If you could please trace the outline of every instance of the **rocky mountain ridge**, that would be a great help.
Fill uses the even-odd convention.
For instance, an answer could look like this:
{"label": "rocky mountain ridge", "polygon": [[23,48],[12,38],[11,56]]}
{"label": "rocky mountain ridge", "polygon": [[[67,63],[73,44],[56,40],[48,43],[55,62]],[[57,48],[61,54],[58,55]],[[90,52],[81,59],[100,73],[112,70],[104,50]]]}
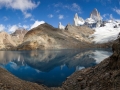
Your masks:
{"label": "rocky mountain ridge", "polygon": [[28,31],[24,29],[18,29],[13,33],[11,34],[12,40],[18,45],[22,43],[24,36]]}
{"label": "rocky mountain ridge", "polygon": [[92,35],[96,32],[94,30],[86,26],[75,26],[68,24],[65,28],[65,29],[60,30],[62,29],[55,28],[52,26],[46,23],[39,25],[38,27],[34,28],[33,29],[29,31],[25,30],[17,30],[12,34],[8,36],[11,37],[7,40],[11,40],[7,42],[11,42],[15,44],[13,44],[8,48],[3,44],[4,46],[0,48],[0,50],[32,50],[39,49],[37,50],[60,49],[74,49],[87,48],[104,47],[109,47],[113,44],[110,42],[109,44],[109,42],[101,44],[97,44],[93,42],[94,36]]}
{"label": "rocky mountain ridge", "polygon": [[83,47],[85,47],[91,43],[91,38],[89,38],[90,33],[91,34],[93,34],[94,31],[93,30],[89,28],[84,26],[80,27],[69,25],[66,26],[64,31],[63,29],[62,31],[59,29],[55,28],[50,25],[46,23],[44,24],[42,24],[35,28],[27,32],[25,36],[22,44],[18,46],[18,50],[25,50],[42,49],[73,49]]}
{"label": "rocky mountain ridge", "polygon": [[8,49],[18,46],[16,44],[12,39],[12,38],[8,33],[4,32],[0,32],[0,49]]}
{"label": "rocky mountain ridge", "polygon": [[79,17],[77,13],[75,15],[73,19],[73,24],[74,26],[78,26],[85,25],[91,28],[100,26],[102,23],[102,18],[100,14],[96,8],[90,13],[90,17],[85,20],[81,17]]}
{"label": "rocky mountain ridge", "polygon": [[90,17],[91,18],[96,21],[102,21],[101,15],[100,14],[96,8],[91,12]]}
{"label": "rocky mountain ridge", "polygon": [[0,33],[0,50],[14,50],[18,45],[22,43],[24,36],[27,32],[27,30],[23,29],[17,29],[14,33],[10,34],[6,33],[8,32],[2,31]]}

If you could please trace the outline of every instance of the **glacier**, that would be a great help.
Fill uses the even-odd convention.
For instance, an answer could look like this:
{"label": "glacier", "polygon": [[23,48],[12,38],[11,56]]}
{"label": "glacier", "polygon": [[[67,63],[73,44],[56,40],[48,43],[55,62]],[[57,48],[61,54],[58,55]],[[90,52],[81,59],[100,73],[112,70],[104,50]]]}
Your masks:
{"label": "glacier", "polygon": [[[106,43],[111,41],[116,40],[120,32],[120,28],[119,23],[113,20],[109,20],[105,25],[104,27],[98,27],[94,28],[95,31],[93,35],[91,36],[94,37],[93,42],[98,43]],[[115,27],[116,26],[118,27]]]}

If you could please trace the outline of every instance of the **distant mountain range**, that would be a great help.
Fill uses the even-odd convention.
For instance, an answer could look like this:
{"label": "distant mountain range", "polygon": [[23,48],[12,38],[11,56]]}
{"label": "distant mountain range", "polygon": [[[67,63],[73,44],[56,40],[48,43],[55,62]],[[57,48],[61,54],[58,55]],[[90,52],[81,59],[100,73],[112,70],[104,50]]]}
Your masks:
{"label": "distant mountain range", "polygon": [[[117,39],[117,37],[120,32],[120,21],[118,20],[111,19],[109,20],[102,20],[102,18],[100,14],[96,8],[90,13],[90,17],[85,20],[81,17],[79,17],[77,13],[75,15],[73,19],[73,26],[86,26],[93,29],[94,30],[95,30],[94,34],[90,36],[94,38],[93,41],[93,42],[98,43],[105,43],[113,41],[116,39]],[[61,25],[63,26],[62,23]]]}
{"label": "distant mountain range", "polygon": [[88,17],[85,21],[83,18],[79,17],[77,13],[75,15],[73,19],[74,22],[73,25],[67,24],[69,25],[63,26],[60,21],[58,28],[56,28],[44,22],[42,23],[38,26],[28,31],[22,28],[17,29],[14,33],[10,34],[9,34],[5,32],[0,32],[0,50],[33,50],[37,49],[41,50],[50,49],[78,49],[82,48],[101,47],[106,47],[111,46],[111,44],[116,38],[117,40],[118,35],[120,32],[120,22],[116,20],[112,20],[102,21],[101,15],[100,14],[97,9],[94,9],[91,13],[89,19]]}

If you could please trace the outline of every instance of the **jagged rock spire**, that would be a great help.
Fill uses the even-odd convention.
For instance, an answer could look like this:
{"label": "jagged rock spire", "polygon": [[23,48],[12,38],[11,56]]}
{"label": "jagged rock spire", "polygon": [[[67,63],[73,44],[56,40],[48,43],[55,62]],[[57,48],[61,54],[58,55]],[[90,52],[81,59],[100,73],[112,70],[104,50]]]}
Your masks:
{"label": "jagged rock spire", "polygon": [[79,18],[77,12],[74,17],[74,26],[84,25],[82,24],[84,24],[84,20],[80,17]]}
{"label": "jagged rock spire", "polygon": [[90,18],[94,19],[96,21],[101,21],[102,19],[100,14],[96,8],[91,12],[90,17]]}

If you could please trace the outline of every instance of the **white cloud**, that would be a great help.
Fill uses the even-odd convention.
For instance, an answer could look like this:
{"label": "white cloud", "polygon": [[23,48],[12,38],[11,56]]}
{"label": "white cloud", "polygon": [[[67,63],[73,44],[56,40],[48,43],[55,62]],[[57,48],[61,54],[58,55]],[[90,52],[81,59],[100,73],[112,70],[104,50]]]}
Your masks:
{"label": "white cloud", "polygon": [[23,25],[22,27],[25,29],[29,29],[29,25]]}
{"label": "white cloud", "polygon": [[29,29],[31,27],[28,25],[21,25],[21,23],[14,25],[10,25],[6,26],[8,32],[11,33],[15,32],[16,30],[20,28]]}
{"label": "white cloud", "polygon": [[8,28],[8,32],[12,33],[16,31],[15,30],[19,28],[17,25],[11,25],[13,26],[9,25]]}
{"label": "white cloud", "polygon": [[8,25],[6,26],[2,24],[0,24],[0,31],[5,31],[9,33],[13,33],[14,32],[19,28],[30,29],[30,26],[28,25],[21,25],[21,23],[14,25]]}
{"label": "white cloud", "polygon": [[0,0],[0,8],[4,7],[13,9],[22,11],[26,18],[30,17],[32,15],[29,13],[27,13],[27,10],[31,10],[37,7],[40,3],[41,2],[38,2],[36,3],[31,0]]}
{"label": "white cloud", "polygon": [[31,25],[30,29],[37,27],[37,26],[45,23],[44,21],[37,21],[39,20],[35,21],[36,22],[32,25]]}
{"label": "white cloud", "polygon": [[4,31],[5,30],[5,26],[1,24],[0,25],[0,31]]}
{"label": "white cloud", "polygon": [[3,7],[15,9],[23,11],[26,11],[30,9],[31,10],[37,7],[40,3],[41,2],[34,3],[36,2],[32,2],[32,0],[0,0],[0,7]]}
{"label": "white cloud", "polygon": [[113,11],[114,11],[118,14],[120,15],[120,9],[114,8],[113,7]]}
{"label": "white cloud", "polygon": [[53,18],[55,16],[51,14],[48,15],[49,18]]}
{"label": "white cloud", "polygon": [[59,15],[58,19],[59,18],[60,19],[64,19],[64,15]]}
{"label": "white cloud", "polygon": [[21,23],[17,24],[16,26],[20,28],[29,29],[30,26],[28,25],[21,25]]}

